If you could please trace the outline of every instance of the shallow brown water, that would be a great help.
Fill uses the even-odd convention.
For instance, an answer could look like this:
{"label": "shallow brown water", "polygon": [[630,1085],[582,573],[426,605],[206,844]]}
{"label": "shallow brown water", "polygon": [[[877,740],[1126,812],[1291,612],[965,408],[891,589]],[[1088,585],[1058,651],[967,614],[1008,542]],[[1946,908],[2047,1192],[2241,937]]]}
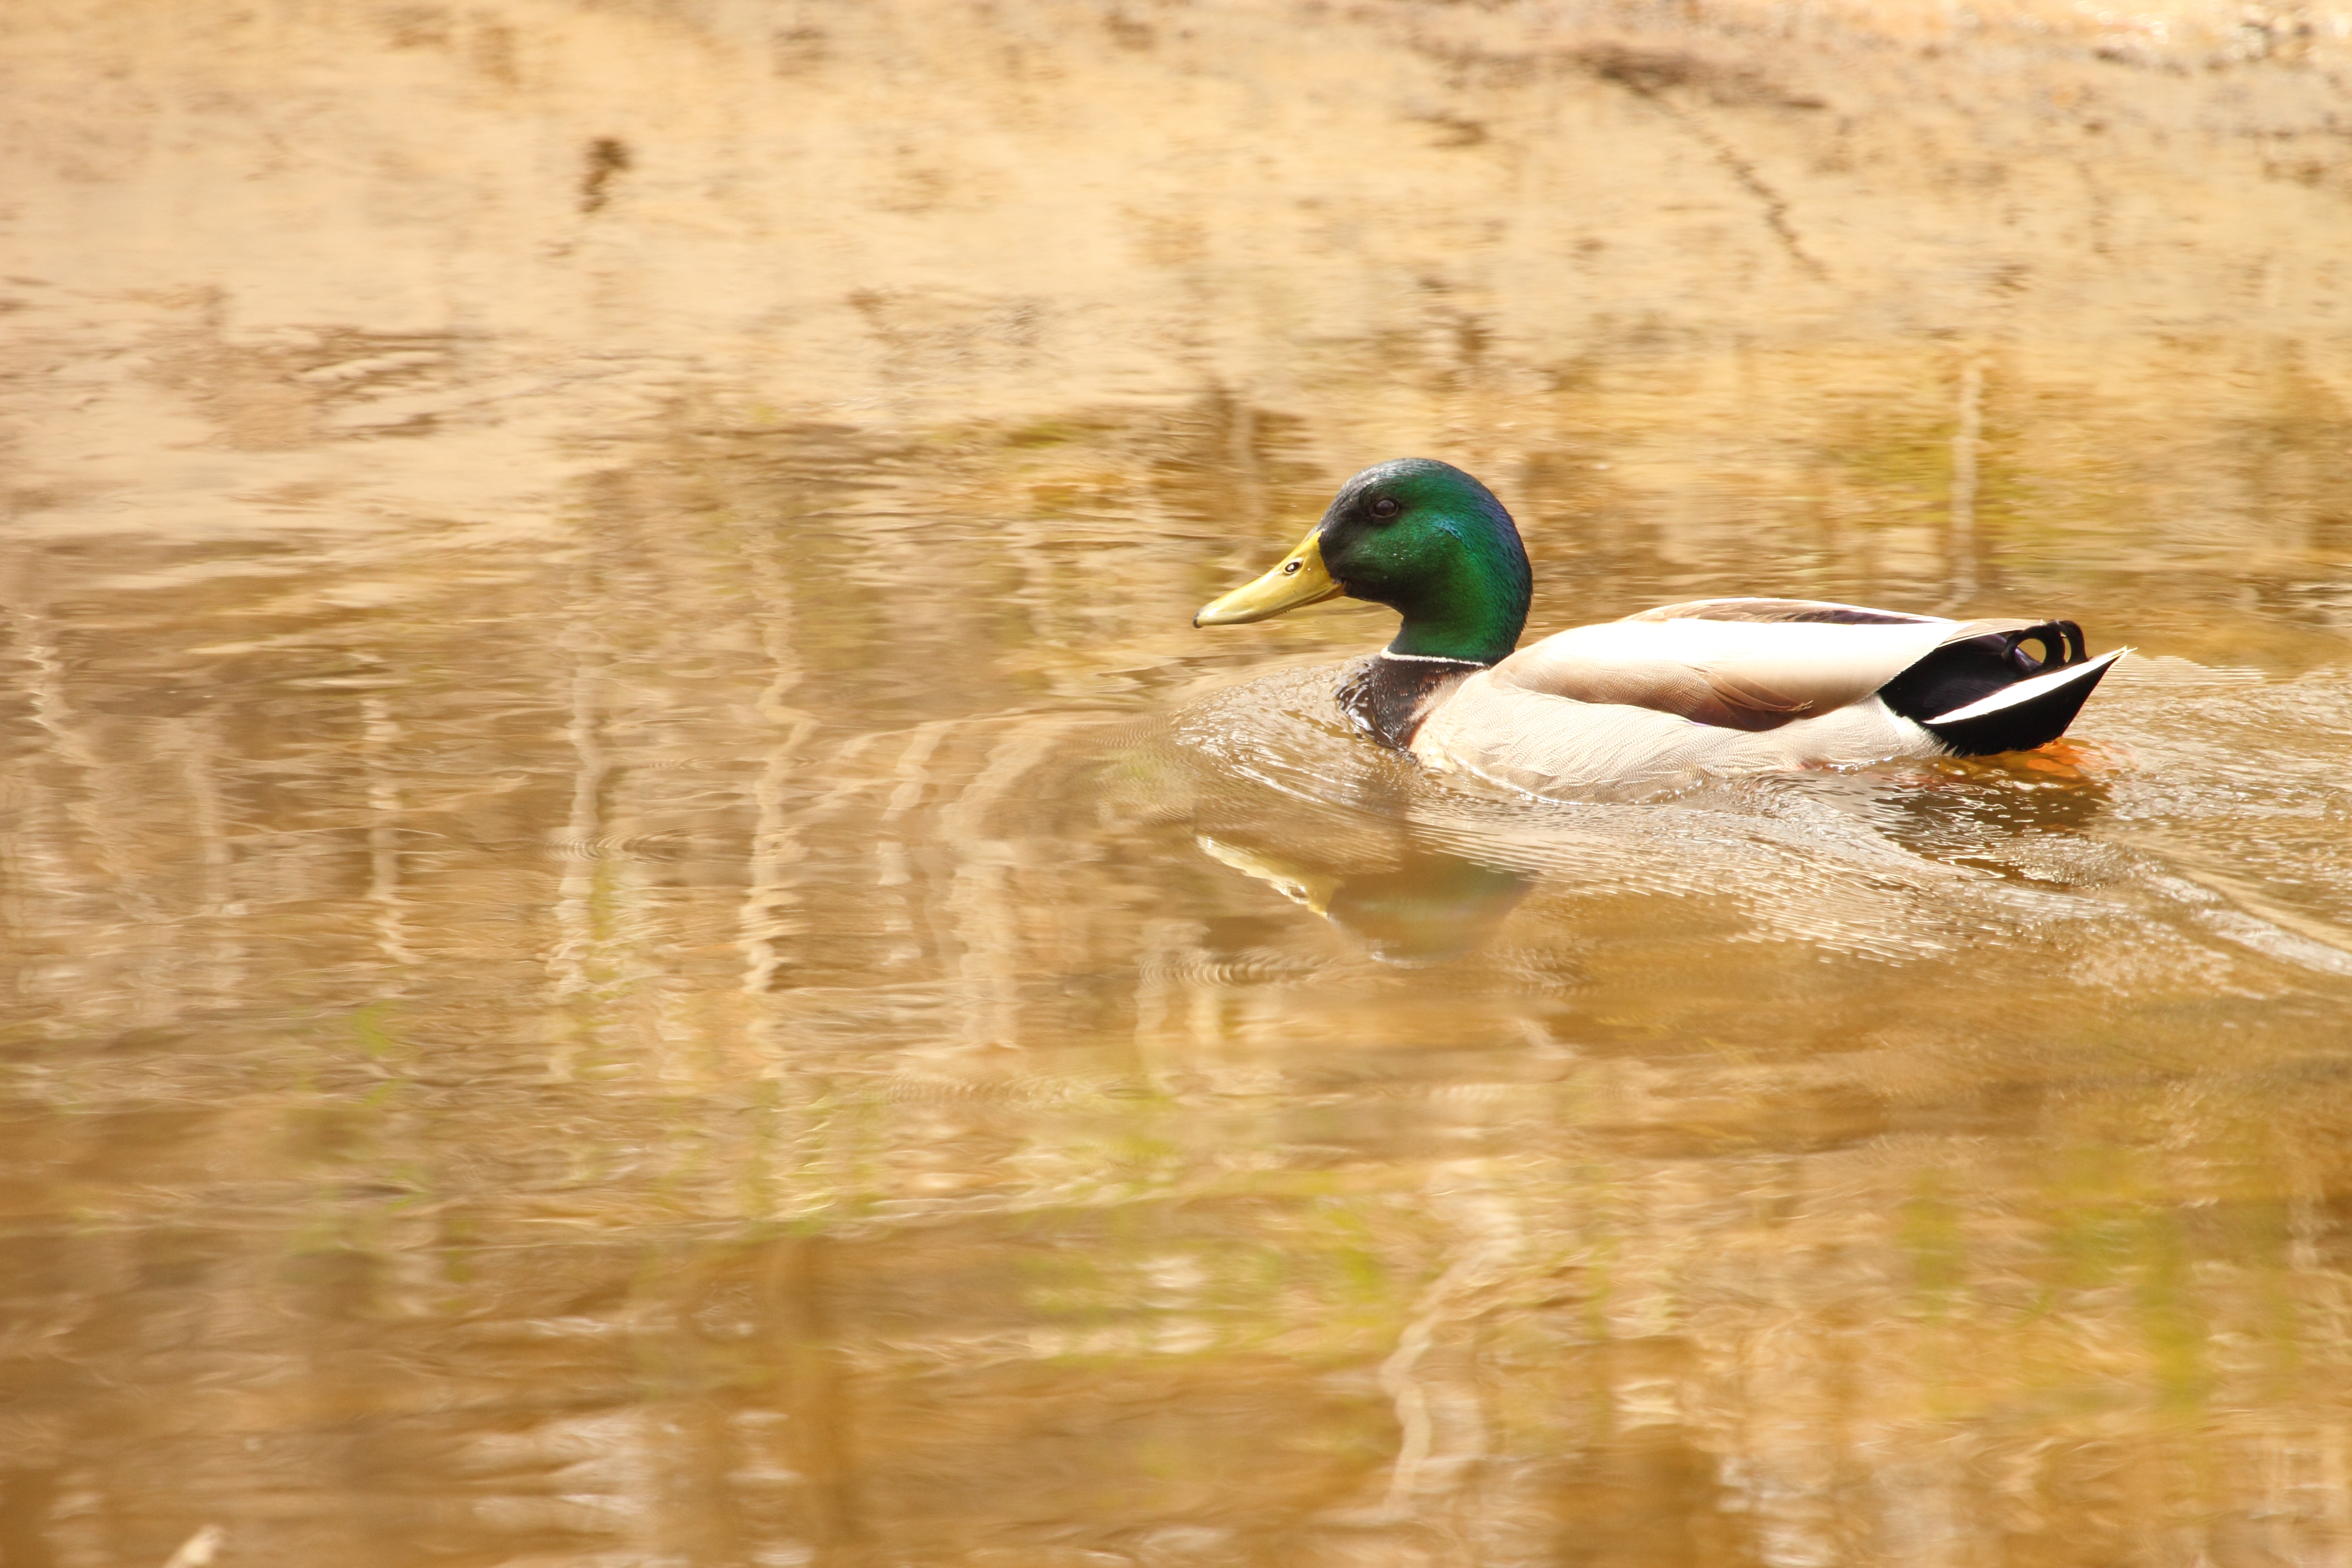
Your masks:
{"label": "shallow brown water", "polygon": [[[2344,1563],[2352,1538],[2352,196],[2344,17],[2188,6],[2105,22],[2073,12],[1515,6],[282,4],[0,10],[1,393],[11,510],[0,544],[0,1563],[302,1564]],[[1656,801],[1542,805],[1452,786],[1349,737],[1329,705],[1334,668],[1387,632],[1362,608],[1195,633],[1191,610],[1274,558],[1355,467],[1404,452],[1450,458],[1490,479],[1529,536],[1540,630],[1713,591],[2074,615],[2126,659],[2060,749],[2003,760],[1728,782]]]}

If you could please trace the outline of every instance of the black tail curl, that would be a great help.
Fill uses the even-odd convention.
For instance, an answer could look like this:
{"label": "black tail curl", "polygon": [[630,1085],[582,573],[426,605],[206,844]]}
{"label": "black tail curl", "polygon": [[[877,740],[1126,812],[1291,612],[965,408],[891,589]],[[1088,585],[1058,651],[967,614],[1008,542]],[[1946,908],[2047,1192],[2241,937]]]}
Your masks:
{"label": "black tail curl", "polygon": [[[2063,682],[2024,701],[1970,719],[1945,724],[1932,721],[2032,678],[2085,663],[2088,650],[2080,626],[2069,620],[2054,620],[2018,630],[1986,634],[1941,646],[1880,689],[1878,695],[1890,710],[1926,727],[1958,755],[1983,755],[2037,747],[2063,735],[2104,673],[2104,668],[2083,680]],[[2040,657],[2026,652],[2026,644],[2039,644]]]}

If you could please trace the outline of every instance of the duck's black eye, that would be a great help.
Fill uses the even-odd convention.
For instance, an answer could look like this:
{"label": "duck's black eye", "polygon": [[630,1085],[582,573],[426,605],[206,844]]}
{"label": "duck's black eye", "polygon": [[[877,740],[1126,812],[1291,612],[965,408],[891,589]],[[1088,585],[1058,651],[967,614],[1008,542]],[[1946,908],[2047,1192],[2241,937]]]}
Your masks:
{"label": "duck's black eye", "polygon": [[1382,521],[1391,520],[1398,516],[1401,510],[1400,503],[1394,498],[1381,497],[1373,500],[1368,509],[1369,514],[1375,519]]}

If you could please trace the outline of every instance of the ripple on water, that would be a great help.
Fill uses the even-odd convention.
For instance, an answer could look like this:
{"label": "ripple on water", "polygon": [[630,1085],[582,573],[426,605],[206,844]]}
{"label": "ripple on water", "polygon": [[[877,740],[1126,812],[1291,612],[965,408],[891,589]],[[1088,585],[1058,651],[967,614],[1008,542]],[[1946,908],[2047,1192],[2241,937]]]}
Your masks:
{"label": "ripple on water", "polygon": [[[2253,952],[2312,979],[2352,973],[2352,853],[2342,832],[2351,702],[2340,674],[2263,685],[2239,675],[2167,659],[2127,661],[2067,740],[2031,753],[1701,780],[1643,800],[1538,800],[1423,769],[1357,733],[1333,699],[1344,665],[1326,662],[1269,669],[1194,695],[1173,714],[1167,742],[1188,765],[1202,851],[1347,928],[1348,889],[1405,867],[1443,903],[1443,883],[1467,863],[1544,887],[1549,900],[1677,900],[1740,910],[1734,940],[1799,940],[1895,961],[1981,949],[1992,943],[2053,953],[2102,949],[2079,973],[2138,977],[2149,967],[2116,955],[2168,953],[2181,942]],[[1489,900],[1463,920],[1496,920]],[[1399,951],[1452,952],[1425,942]]]}

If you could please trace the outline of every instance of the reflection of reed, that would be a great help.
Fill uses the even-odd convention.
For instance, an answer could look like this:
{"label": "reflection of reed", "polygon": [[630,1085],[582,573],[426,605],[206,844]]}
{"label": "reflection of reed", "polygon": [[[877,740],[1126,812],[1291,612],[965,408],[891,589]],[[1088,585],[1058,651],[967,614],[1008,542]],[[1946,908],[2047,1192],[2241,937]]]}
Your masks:
{"label": "reflection of reed", "polygon": [[782,1447],[801,1495],[800,1531],[824,1568],[839,1568],[866,1537],[858,1492],[858,1460],[853,1446],[857,1426],[845,1360],[830,1292],[835,1287],[826,1266],[834,1247],[822,1235],[782,1242],[768,1248],[761,1281],[774,1336],[773,1342],[786,1386],[783,1405],[788,1417]]}
{"label": "reflection of reed", "polygon": [[898,943],[892,956],[902,963],[918,957],[922,950],[917,936],[917,894],[908,889],[913,879],[904,837],[906,817],[923,803],[929,785],[930,759],[954,729],[953,721],[931,720],[913,726],[891,767],[891,786],[876,822],[877,834],[873,846],[875,886],[892,890],[886,929]]}
{"label": "reflection of reed", "polygon": [[[1440,1450],[1424,1361],[1440,1334],[1464,1336],[1479,1313],[1502,1306],[1495,1288],[1508,1283],[1520,1238],[1515,1207],[1493,1190],[1489,1174],[1479,1162],[1436,1164],[1429,1173],[1429,1195],[1453,1227],[1455,1238],[1443,1272],[1417,1299],[1395,1348],[1380,1365],[1380,1384],[1394,1403],[1400,1436],[1381,1511],[1390,1520],[1409,1520],[1419,1510],[1433,1479],[1457,1490],[1488,1444],[1484,1397],[1474,1376],[1459,1377],[1444,1389],[1452,1443]],[[1458,1367],[1475,1368],[1475,1347],[1459,1346],[1453,1360]]]}
{"label": "reflection of reed", "polygon": [[[606,977],[598,961],[604,923],[598,892],[611,868],[594,849],[602,838],[604,795],[611,766],[601,738],[602,658],[595,657],[596,634],[581,627],[574,635],[564,734],[572,750],[571,800],[564,825],[560,875],[553,911],[554,939],[547,961],[553,984],[551,997],[559,1008],[575,1008],[588,1000]],[[575,1037],[556,1043],[549,1058],[549,1075],[559,1079],[569,1077],[583,1042]],[[584,1017],[574,1017],[572,1028],[593,1027]]]}
{"label": "reflection of reed", "polygon": [[367,899],[374,906],[379,943],[385,962],[401,967],[417,961],[406,942],[404,901],[401,883],[400,837],[404,827],[399,788],[389,764],[401,735],[388,701],[380,694],[369,693],[362,698],[362,754],[369,816],[367,837],[370,867]]}
{"label": "reflection of reed", "polygon": [[1984,365],[1980,358],[1971,358],[1963,367],[1959,387],[1957,426],[1951,440],[1951,466],[1948,552],[1950,584],[1947,605],[1957,608],[1976,592],[1976,536],[1975,519]]}
{"label": "reflection of reed", "polygon": [[[53,627],[40,613],[19,609],[16,616],[24,658],[30,668],[29,690],[33,721],[47,736],[48,754],[74,776],[81,787],[65,793],[61,817],[78,825],[104,881],[103,895],[133,917],[153,918],[161,910],[144,888],[140,858],[128,831],[138,816],[143,792],[107,753],[89,722],[77,713]],[[89,889],[76,889],[85,898]]]}
{"label": "reflection of reed", "polygon": [[247,974],[239,918],[245,911],[236,894],[236,857],[225,796],[225,782],[235,774],[236,762],[216,716],[206,714],[173,720],[161,727],[163,747],[177,754],[190,805],[187,823],[199,867],[193,914],[205,934],[201,940],[208,951],[194,965],[201,978],[193,988],[221,1003],[239,995]]}
{"label": "reflection of reed", "polygon": [[939,813],[938,831],[957,858],[952,883],[939,907],[952,922],[958,950],[952,961],[960,982],[957,1006],[964,1050],[1016,1047],[1021,1040],[1020,986],[1038,945],[1052,948],[1062,924],[1014,897],[1013,881],[1021,858],[1012,843],[988,835],[988,813],[1052,754],[1056,740],[1076,721],[1069,715],[1014,720],[988,742],[980,766]]}
{"label": "reflection of reed", "polygon": [[[28,937],[40,929],[54,929],[67,920],[68,901],[81,891],[65,840],[67,813],[41,767],[12,768],[9,780],[15,807],[10,823],[4,908],[12,928]],[[45,734],[45,751],[64,746],[59,719],[61,701],[57,689],[61,675],[55,654],[28,611],[14,604],[7,605],[12,627],[21,638],[26,708]]]}
{"label": "reflection of reed", "polygon": [[802,928],[787,913],[793,902],[786,870],[803,858],[798,821],[789,807],[786,789],[804,763],[802,752],[818,726],[814,717],[787,702],[803,674],[791,637],[789,597],[772,557],[762,552],[757,579],[765,602],[759,618],[761,646],[772,670],[754,708],[761,721],[777,731],[765,749],[761,773],[751,787],[753,810],[745,893],[740,913],[740,944],[746,960],[742,989],[751,1001],[750,1041],[771,1072],[781,1069],[784,1042],[778,1037],[767,999],[783,959],[779,942]]}

